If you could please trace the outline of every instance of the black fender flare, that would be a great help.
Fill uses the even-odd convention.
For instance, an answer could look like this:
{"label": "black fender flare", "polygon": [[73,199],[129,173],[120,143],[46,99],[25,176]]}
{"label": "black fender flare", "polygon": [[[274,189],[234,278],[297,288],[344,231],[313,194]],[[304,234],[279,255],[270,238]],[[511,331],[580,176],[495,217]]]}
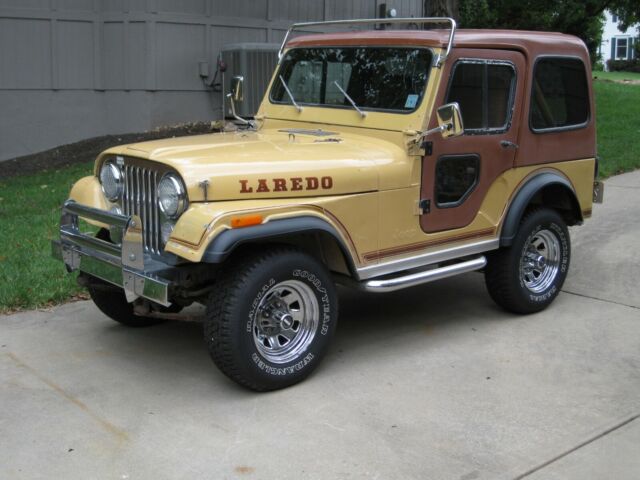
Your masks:
{"label": "black fender flare", "polygon": [[500,237],[500,246],[510,246],[518,231],[518,227],[526,209],[534,197],[542,190],[553,185],[559,186],[569,193],[574,202],[578,207],[577,212],[581,220],[582,218],[576,194],[570,182],[564,177],[559,174],[547,171],[539,174],[528,180],[518,191],[510,204],[502,226]]}
{"label": "black fender flare", "polygon": [[223,262],[241,244],[263,240],[271,240],[295,234],[314,233],[326,233],[335,239],[345,258],[348,267],[353,275],[357,271],[348,248],[334,227],[326,221],[312,216],[301,216],[290,218],[270,221],[256,226],[225,230],[213,239],[208,245],[202,258],[202,262],[219,264]]}

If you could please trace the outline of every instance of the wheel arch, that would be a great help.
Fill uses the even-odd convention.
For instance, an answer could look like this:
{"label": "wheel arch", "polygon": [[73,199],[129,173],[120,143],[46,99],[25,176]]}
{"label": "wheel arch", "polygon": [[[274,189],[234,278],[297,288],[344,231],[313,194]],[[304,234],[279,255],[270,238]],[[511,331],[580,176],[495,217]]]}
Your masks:
{"label": "wheel arch", "polygon": [[[346,269],[343,273],[347,273],[357,278],[357,269],[351,254],[345,242],[335,228],[325,220],[310,215],[291,218],[275,220],[256,226],[226,230],[213,239],[208,245],[202,258],[202,262],[218,264],[222,263],[241,247],[271,243],[281,243],[299,246],[311,253],[333,270],[340,271]],[[343,268],[335,263],[339,260],[344,264]]]}
{"label": "wheel arch", "polygon": [[583,218],[578,199],[572,184],[560,174],[546,171],[531,178],[520,188],[511,202],[501,228],[500,241],[500,246],[510,246],[517,233],[521,220],[528,209],[533,206],[544,206],[552,208],[558,212],[569,226],[583,223]]}

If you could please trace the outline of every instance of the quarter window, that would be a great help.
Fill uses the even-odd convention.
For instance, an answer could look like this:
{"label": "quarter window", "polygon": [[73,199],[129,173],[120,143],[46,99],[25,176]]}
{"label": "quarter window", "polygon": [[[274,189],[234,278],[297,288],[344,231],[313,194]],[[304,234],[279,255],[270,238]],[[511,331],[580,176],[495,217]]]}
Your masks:
{"label": "quarter window", "polygon": [[584,64],[579,58],[556,58],[550,57],[541,59],[535,64],[530,119],[530,123],[533,130],[542,130],[584,127],[589,117],[589,98],[586,72]]}
{"label": "quarter window", "polygon": [[461,108],[465,132],[473,134],[502,132],[508,129],[511,114],[515,84],[515,68],[511,63],[483,60],[461,60],[455,66],[447,97],[447,102],[457,102]]}

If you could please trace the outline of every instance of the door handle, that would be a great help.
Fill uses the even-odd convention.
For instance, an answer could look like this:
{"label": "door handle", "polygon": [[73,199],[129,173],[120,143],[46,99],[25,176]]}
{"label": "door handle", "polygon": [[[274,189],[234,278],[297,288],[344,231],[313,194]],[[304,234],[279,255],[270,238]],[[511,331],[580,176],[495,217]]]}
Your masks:
{"label": "door handle", "polygon": [[518,149],[519,147],[518,145],[510,141],[504,140],[503,139],[500,143],[500,145],[504,148],[511,148]]}

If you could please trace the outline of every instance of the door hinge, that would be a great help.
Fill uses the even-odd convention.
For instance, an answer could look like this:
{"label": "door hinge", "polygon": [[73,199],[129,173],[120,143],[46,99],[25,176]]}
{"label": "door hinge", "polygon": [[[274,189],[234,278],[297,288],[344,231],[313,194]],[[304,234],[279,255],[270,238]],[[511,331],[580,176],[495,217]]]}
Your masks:
{"label": "door hinge", "polygon": [[433,153],[433,142],[431,141],[424,141],[421,147],[425,152],[425,156],[431,156]]}
{"label": "door hinge", "polygon": [[430,213],[431,201],[430,199],[421,199],[419,205],[420,213],[422,214],[426,214]]}

